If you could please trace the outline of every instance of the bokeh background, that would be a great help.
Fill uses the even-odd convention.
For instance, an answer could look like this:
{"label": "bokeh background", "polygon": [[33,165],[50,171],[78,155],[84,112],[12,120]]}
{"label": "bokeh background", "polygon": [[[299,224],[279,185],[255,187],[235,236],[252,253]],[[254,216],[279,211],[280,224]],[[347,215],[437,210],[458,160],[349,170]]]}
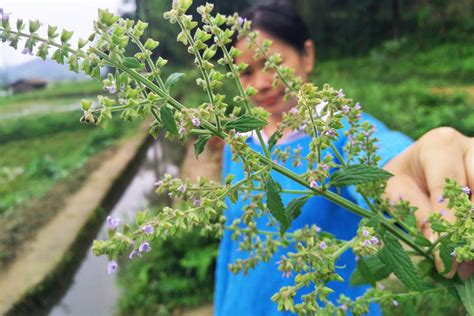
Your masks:
{"label": "bokeh background", "polygon": [[[337,88],[343,88],[346,95],[361,103],[364,109],[393,128],[417,138],[430,129],[441,126],[451,126],[470,136],[474,136],[474,0],[338,0],[286,0],[294,4],[305,20],[316,44],[316,67],[311,79],[319,86],[327,82]],[[81,186],[92,170],[104,162],[105,153],[137,133],[141,122],[125,123],[116,118],[107,130],[79,124],[80,110],[79,99],[103,93],[100,83],[69,72],[66,67],[23,54],[0,42],[0,227],[0,269],[5,269],[15,261],[22,246],[34,238],[35,234],[59,212],[66,198]],[[94,277],[77,290],[70,289],[97,269],[105,273],[103,262],[79,264],[82,268],[71,272],[76,276],[55,299],[38,305],[38,310],[55,315],[80,315],[82,307],[102,304],[105,308],[90,309],[87,313],[135,315],[177,314],[196,307],[206,306],[198,312],[209,313],[212,299],[214,261],[217,251],[217,241],[190,233],[181,239],[154,244],[154,251],[141,260],[130,262],[124,259],[117,277],[108,278],[110,285],[101,293],[93,292]],[[162,42],[154,57],[162,56],[170,60],[167,72],[187,72],[186,77],[173,89],[186,104],[200,104],[206,97],[193,83],[197,73],[191,69],[192,59],[183,47],[176,42],[177,27],[162,18],[163,14],[171,5],[171,1],[155,0],[67,0],[1,0],[0,5],[4,11],[12,13],[11,18],[40,19],[45,25],[54,24],[75,31],[75,38],[88,36],[99,7],[106,8],[125,17],[144,20],[150,24],[146,35]],[[178,173],[185,148],[160,141],[160,148],[148,153],[137,168],[158,177],[164,172]],[[387,314],[399,314],[402,309],[421,315],[447,315],[456,310],[450,297],[424,297],[411,302],[403,302],[399,310],[386,310]],[[170,203],[168,199],[152,197],[152,181],[138,173],[131,176],[129,187],[139,190],[139,195],[127,195],[126,200],[147,199],[151,210]],[[232,1],[212,0],[218,12],[230,14],[256,2],[247,0]],[[120,215],[124,220],[142,204],[119,203]],[[206,1],[194,1],[192,12]]]}

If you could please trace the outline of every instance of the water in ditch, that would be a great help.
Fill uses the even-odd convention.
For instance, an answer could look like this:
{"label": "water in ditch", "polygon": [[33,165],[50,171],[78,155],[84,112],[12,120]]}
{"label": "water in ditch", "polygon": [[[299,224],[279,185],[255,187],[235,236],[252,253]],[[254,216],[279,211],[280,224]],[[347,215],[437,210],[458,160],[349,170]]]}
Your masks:
{"label": "water in ditch", "polygon": [[[89,251],[74,276],[72,283],[60,300],[50,311],[48,315],[55,316],[76,315],[92,316],[113,315],[117,304],[119,293],[116,283],[116,277],[107,273],[107,260],[106,256],[96,257]],[[111,210],[109,214],[120,218],[122,223],[130,220],[136,212],[147,208],[156,198],[154,191],[154,183],[165,173],[176,175],[178,171],[177,162],[182,156],[180,146],[172,145],[163,140],[159,140],[152,143],[147,150],[144,158],[135,175],[133,175],[129,184],[122,195]],[[107,229],[104,223],[95,239],[107,239]]]}

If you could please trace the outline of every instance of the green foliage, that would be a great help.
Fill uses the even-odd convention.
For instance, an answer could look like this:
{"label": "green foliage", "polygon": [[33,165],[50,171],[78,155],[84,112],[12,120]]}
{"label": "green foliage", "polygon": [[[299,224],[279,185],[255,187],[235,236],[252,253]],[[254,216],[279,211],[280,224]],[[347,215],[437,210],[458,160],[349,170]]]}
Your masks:
{"label": "green foliage", "polygon": [[82,81],[75,81],[51,83],[44,89],[3,97],[0,97],[0,112],[3,112],[7,107],[11,109],[18,109],[18,102],[32,101],[36,102],[44,100],[49,100],[66,97],[78,96],[82,97],[90,95],[94,95],[101,92],[102,88],[101,84],[95,80],[84,80]]}
{"label": "green foliage", "polygon": [[474,315],[474,298],[471,293],[474,293],[474,276],[471,276],[470,279],[466,280],[463,284],[457,285],[456,288],[457,292],[461,299],[469,315],[472,316]]}
{"label": "green foliage", "polygon": [[417,271],[410,258],[403,248],[398,240],[391,234],[387,233],[384,237],[385,246],[379,253],[379,257],[385,265],[391,269],[394,273],[404,284],[410,290],[422,291],[425,287],[419,277]]}
{"label": "green foliage", "polygon": [[[358,261],[357,268],[353,273],[350,280],[351,285],[373,284],[377,281],[383,280],[390,275],[391,271],[377,256],[370,256]],[[366,270],[371,271],[367,274]]]}
{"label": "green foliage", "polygon": [[3,120],[0,126],[0,150],[2,154],[0,158],[0,193],[3,197],[0,201],[0,216],[15,207],[25,203],[31,198],[40,196],[47,192],[58,178],[64,178],[72,171],[80,167],[94,154],[110,145],[117,139],[128,135],[136,129],[136,125],[126,125],[119,121],[115,121],[110,125],[108,130],[95,129],[79,124],[77,120],[71,120],[71,112],[64,113],[51,113],[47,115],[32,115],[10,120]]}
{"label": "green foliage", "polygon": [[249,115],[244,115],[236,119],[226,122],[225,127],[225,128],[230,130],[234,129],[238,132],[248,132],[257,129],[263,128],[267,123],[266,121],[257,118]]}
{"label": "green foliage", "polygon": [[352,185],[357,184],[362,184],[375,181],[386,180],[393,175],[382,169],[365,165],[351,165],[340,169],[333,173],[331,177],[331,183],[333,186],[340,187]]}
{"label": "green foliage", "polygon": [[181,309],[192,308],[210,302],[212,298],[214,277],[214,260],[217,254],[217,240],[203,237],[195,233],[190,233],[181,237],[166,241],[160,241],[153,245],[153,251],[147,254],[142,258],[128,261],[119,274],[119,284],[123,289],[124,295],[121,295],[119,303],[120,315],[167,315],[172,314]]}
{"label": "green foliage", "polygon": [[423,51],[416,50],[414,43],[407,42],[396,56],[388,56],[383,61],[372,56],[324,61],[317,65],[314,80],[319,85],[328,82],[336,87],[343,87],[346,94],[361,103],[364,111],[373,115],[392,129],[399,130],[414,138],[418,138],[432,128],[440,126],[451,126],[468,135],[474,135],[474,113],[472,88],[474,75],[474,45],[463,43],[448,42],[432,48],[427,48]]}
{"label": "green foliage", "polygon": [[195,154],[197,158],[202,152],[207,142],[211,137],[210,135],[205,135],[198,137],[198,138],[194,144]]}
{"label": "green foliage", "polygon": [[266,203],[268,208],[270,212],[281,225],[280,231],[283,233],[288,229],[291,223],[291,220],[287,214],[280,195],[282,189],[280,184],[274,181],[272,177],[268,176],[264,184],[265,186],[265,191],[267,195],[267,199]]}

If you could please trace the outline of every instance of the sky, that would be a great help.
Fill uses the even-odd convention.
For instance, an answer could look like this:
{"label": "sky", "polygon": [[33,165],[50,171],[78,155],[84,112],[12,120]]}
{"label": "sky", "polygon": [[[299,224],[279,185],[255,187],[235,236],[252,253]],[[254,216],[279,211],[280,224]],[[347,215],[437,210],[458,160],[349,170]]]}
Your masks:
{"label": "sky", "polygon": [[[115,13],[122,12],[127,12],[134,9],[134,1],[128,4],[124,4],[125,0],[0,0],[0,7],[7,13],[11,13],[10,18],[11,24],[16,23],[16,18],[21,18],[25,21],[32,19],[39,19],[43,24],[46,30],[48,24],[58,26],[58,29],[64,28],[70,31],[74,31],[73,42],[74,44],[79,37],[87,38],[92,31],[93,21],[97,19],[97,12],[98,8],[107,9]],[[17,51],[0,41],[0,70],[6,66],[16,65],[30,61],[39,57],[28,56],[21,54],[21,48]]]}

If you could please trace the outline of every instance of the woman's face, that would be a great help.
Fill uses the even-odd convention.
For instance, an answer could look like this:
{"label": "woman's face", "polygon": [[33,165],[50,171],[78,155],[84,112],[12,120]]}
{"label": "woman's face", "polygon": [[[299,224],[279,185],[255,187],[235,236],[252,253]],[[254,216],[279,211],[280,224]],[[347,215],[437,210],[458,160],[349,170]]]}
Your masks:
{"label": "woman's face", "polygon": [[[274,79],[274,72],[270,70],[263,72],[265,60],[263,57],[254,60],[255,49],[247,49],[247,39],[242,39],[237,42],[235,46],[243,53],[235,59],[237,63],[245,63],[249,65],[247,69],[241,73],[240,78],[244,88],[251,86],[257,89],[258,93],[250,100],[255,104],[264,108],[271,114],[273,120],[280,120],[282,112],[286,112],[294,105],[295,100],[284,101],[285,87],[280,81],[276,87],[272,87],[272,83]],[[292,46],[272,35],[260,29],[257,41],[260,45],[266,39],[272,40],[269,54],[280,53],[282,58],[282,64],[295,70],[295,75],[300,77],[306,82],[308,75],[312,70],[314,63],[314,48],[311,40],[307,40],[305,44],[305,51],[301,52]]]}

